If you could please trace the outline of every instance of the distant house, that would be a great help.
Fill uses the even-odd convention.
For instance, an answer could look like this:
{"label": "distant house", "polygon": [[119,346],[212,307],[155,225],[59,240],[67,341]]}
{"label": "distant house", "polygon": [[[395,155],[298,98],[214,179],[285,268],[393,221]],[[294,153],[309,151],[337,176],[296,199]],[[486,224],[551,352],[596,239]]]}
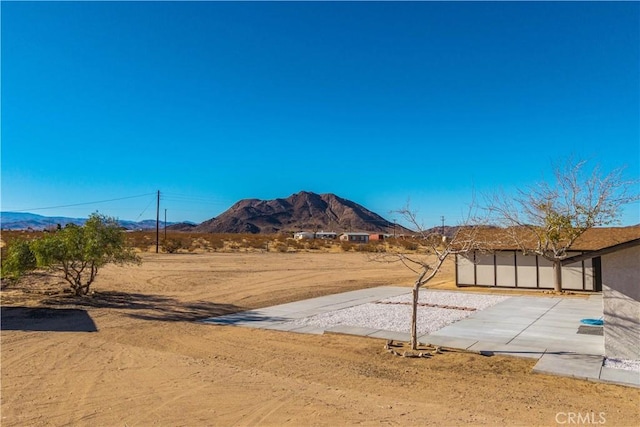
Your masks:
{"label": "distant house", "polygon": [[295,233],[294,234],[294,238],[295,240],[310,239],[314,239],[314,237],[315,237],[313,232],[297,232]]}
{"label": "distant house", "polygon": [[372,233],[374,234],[369,234],[369,240],[374,241],[381,241],[389,238],[393,236],[389,234],[380,234]]}
{"label": "distant house", "polygon": [[[478,286],[535,289],[554,289],[553,264],[542,257],[532,253],[523,253],[505,239],[500,229],[487,231],[481,238],[490,243],[490,250],[477,251],[456,255],[456,268],[455,273],[457,286]],[[603,249],[640,238],[640,227],[621,227],[619,228],[596,228],[587,230],[575,243],[563,262],[562,273],[562,288],[568,290],[599,292],[603,290],[603,257],[597,254]]]}
{"label": "distant house", "polygon": [[349,232],[347,233],[342,233],[339,238],[341,242],[342,241],[354,243],[368,243],[369,241],[369,233],[357,232]]}
{"label": "distant house", "polygon": [[321,231],[316,233],[315,234],[315,238],[320,239],[325,239],[329,240],[336,239],[337,237],[337,233],[335,232],[327,232]]}

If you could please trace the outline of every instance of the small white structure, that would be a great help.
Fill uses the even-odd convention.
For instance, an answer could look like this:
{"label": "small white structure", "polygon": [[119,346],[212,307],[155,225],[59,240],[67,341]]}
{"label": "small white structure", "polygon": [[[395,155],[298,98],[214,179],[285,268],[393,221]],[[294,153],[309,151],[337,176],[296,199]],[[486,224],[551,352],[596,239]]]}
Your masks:
{"label": "small white structure", "polygon": [[295,240],[310,239],[314,239],[314,237],[315,237],[313,232],[297,232],[295,233],[294,234],[294,238]]}
{"label": "small white structure", "polygon": [[349,232],[347,233],[342,233],[339,238],[341,242],[342,241],[354,243],[368,243],[369,241],[369,233],[355,232]]}

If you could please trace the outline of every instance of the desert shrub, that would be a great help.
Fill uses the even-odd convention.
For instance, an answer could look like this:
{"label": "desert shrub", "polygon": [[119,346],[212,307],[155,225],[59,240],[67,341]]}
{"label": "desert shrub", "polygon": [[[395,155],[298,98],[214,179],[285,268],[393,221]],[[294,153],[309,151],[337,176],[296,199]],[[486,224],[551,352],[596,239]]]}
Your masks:
{"label": "desert shrub", "polygon": [[288,252],[288,247],[287,243],[281,242],[282,241],[277,241],[272,245],[274,250],[278,252],[284,253]]}
{"label": "desert shrub", "polygon": [[[6,272],[15,276],[31,272],[38,267],[46,268],[59,273],[69,284],[76,296],[87,295],[92,284],[100,268],[109,263],[119,264],[136,263],[141,262],[126,241],[125,236],[115,219],[97,214],[92,214],[83,226],[69,224],[64,229],[51,233],[46,233],[41,237],[28,242],[17,242],[15,248],[8,250],[9,262],[5,267]],[[7,270],[11,266],[12,271]]]}
{"label": "desert shrub", "polygon": [[269,238],[264,235],[260,235],[254,234],[256,235],[249,235],[242,239],[244,247],[256,249],[265,249],[267,245]]}
{"label": "desert shrub", "polygon": [[225,241],[223,237],[219,234],[213,234],[206,236],[205,239],[208,243],[210,248],[216,251],[225,247]]}
{"label": "desert shrub", "polygon": [[155,242],[155,232],[143,231],[135,231],[126,233],[126,241],[129,246],[133,247],[142,251],[146,251],[151,244]]}
{"label": "desert shrub", "polygon": [[355,245],[355,250],[359,252],[386,252],[386,248],[382,244],[374,243],[370,243],[366,244]]}
{"label": "desert shrub", "polygon": [[312,239],[314,240],[309,240],[306,245],[306,248],[310,250],[318,250],[325,246],[323,244],[323,243],[317,239]]}
{"label": "desert shrub", "polygon": [[346,252],[347,252],[353,249],[355,245],[353,243],[347,242],[341,242],[340,246],[343,251]]}
{"label": "desert shrub", "polygon": [[292,239],[288,239],[287,241],[287,245],[292,248],[298,250],[303,249],[305,248],[305,244],[303,241],[299,240]]}
{"label": "desert shrub", "polygon": [[418,249],[420,245],[416,242],[412,240],[406,240],[400,239],[402,240],[397,240],[397,242],[403,249],[408,250],[414,251]]}
{"label": "desert shrub", "polygon": [[176,252],[183,247],[181,241],[176,239],[168,239],[163,242],[163,243],[162,247],[165,252],[170,253],[174,253]]}
{"label": "desert shrub", "polygon": [[27,240],[23,239],[17,239],[12,241],[7,245],[6,252],[2,259],[2,266],[1,270],[3,278],[8,277],[16,278],[26,271],[32,270],[36,268],[37,264],[36,256],[31,249]]}

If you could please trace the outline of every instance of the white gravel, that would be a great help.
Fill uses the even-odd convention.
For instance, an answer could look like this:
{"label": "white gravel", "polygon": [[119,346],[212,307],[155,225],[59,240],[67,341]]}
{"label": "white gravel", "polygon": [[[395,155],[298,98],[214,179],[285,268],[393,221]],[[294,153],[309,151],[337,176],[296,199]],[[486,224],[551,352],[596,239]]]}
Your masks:
{"label": "white gravel", "polygon": [[[312,326],[326,329],[340,325],[355,326],[401,332],[409,332],[411,323],[411,301],[413,297],[409,294],[382,300],[377,303],[369,303],[299,319],[289,323],[296,326]],[[453,307],[449,308],[418,306],[418,316],[417,333],[421,335],[434,332],[450,324],[468,317],[476,311],[485,309],[509,298],[508,296],[472,294],[457,292],[436,291],[422,290],[420,294],[419,303]],[[477,309],[475,310],[466,310],[458,308]]]}
{"label": "white gravel", "polygon": [[640,360],[630,360],[609,358],[605,358],[604,366],[609,368],[626,370],[631,371],[640,372]]}

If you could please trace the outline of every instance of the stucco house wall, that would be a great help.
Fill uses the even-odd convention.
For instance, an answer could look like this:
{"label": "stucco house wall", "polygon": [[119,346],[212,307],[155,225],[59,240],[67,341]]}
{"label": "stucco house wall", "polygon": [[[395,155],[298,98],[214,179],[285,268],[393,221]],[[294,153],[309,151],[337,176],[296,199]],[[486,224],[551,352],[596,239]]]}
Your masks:
{"label": "stucco house wall", "polygon": [[640,246],[635,246],[601,256],[602,270],[604,321],[605,356],[611,358],[634,360],[640,360]]}
{"label": "stucco house wall", "polygon": [[[552,263],[542,257],[513,250],[507,250],[488,253],[478,252],[456,255],[456,286],[490,286],[511,288],[512,287],[534,289],[554,289],[554,276]],[[597,291],[598,287],[595,278],[596,272],[591,259],[585,259],[562,267],[562,285],[565,290]],[[577,255],[581,252],[574,252],[569,255]]]}

